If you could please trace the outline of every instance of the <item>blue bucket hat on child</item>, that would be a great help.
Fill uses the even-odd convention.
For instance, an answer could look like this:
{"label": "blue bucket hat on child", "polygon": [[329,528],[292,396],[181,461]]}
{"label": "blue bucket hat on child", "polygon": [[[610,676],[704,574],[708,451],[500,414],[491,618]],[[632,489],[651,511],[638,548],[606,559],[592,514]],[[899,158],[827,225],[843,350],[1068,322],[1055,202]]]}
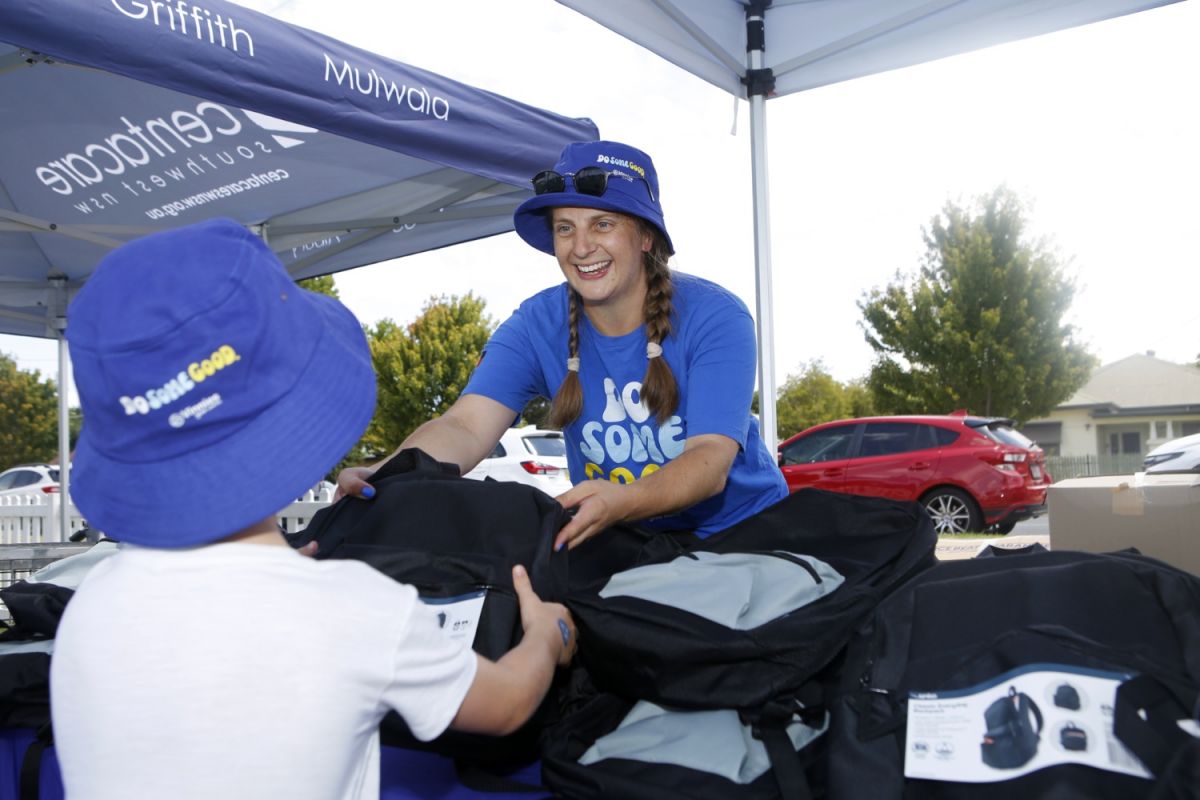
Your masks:
{"label": "blue bucket hat on child", "polygon": [[273,515],[317,483],[359,438],[374,412],[375,381],[368,347],[358,320],[335,299],[299,289],[264,242],[234,221],[218,219],[141,238],[112,251],[101,263],[69,308],[68,340],[84,417],[72,471],[72,497],[91,525],[118,540],[155,548],[189,547],[215,541]]}
{"label": "blue bucket hat on child", "polygon": [[520,205],[514,215],[515,231],[535,249],[554,255],[554,244],[546,211],[555,207],[584,207],[615,211],[639,217],[654,225],[661,232],[672,255],[674,249],[665,226],[656,171],[649,156],[640,150],[621,143],[608,141],[573,142],[565,147],[553,169],[538,174],[533,181],[537,194]]}

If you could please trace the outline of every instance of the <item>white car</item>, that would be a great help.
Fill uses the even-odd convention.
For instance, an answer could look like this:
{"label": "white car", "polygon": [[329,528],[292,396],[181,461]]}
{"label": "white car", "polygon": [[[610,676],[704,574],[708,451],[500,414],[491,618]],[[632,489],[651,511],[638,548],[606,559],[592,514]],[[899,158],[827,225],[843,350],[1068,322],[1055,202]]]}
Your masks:
{"label": "white car", "polygon": [[1146,473],[1177,473],[1200,472],[1200,434],[1194,434],[1169,441],[1151,450],[1144,458],[1143,468]]}
{"label": "white car", "polygon": [[568,472],[565,441],[561,432],[556,430],[545,430],[529,426],[520,428],[510,428],[502,436],[495,449],[464,477],[480,480],[490,478],[500,481],[511,481],[535,486],[553,497],[569,490],[572,486]]}
{"label": "white car", "polygon": [[43,493],[49,494],[58,493],[60,489],[59,466],[40,463],[34,463],[15,466],[0,473],[0,495],[21,494],[39,490]]}

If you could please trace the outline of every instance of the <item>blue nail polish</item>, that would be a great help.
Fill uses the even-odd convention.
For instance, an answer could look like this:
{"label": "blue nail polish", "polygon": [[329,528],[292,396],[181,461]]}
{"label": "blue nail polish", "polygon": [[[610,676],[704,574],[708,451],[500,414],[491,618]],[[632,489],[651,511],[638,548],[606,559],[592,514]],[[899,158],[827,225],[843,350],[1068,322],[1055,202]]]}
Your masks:
{"label": "blue nail polish", "polygon": [[569,627],[564,620],[557,620],[564,646],[569,645],[570,635]]}
{"label": "blue nail polish", "polygon": [[563,544],[562,542],[559,542],[554,545],[554,552],[557,552],[562,550]]}
{"label": "blue nail polish", "polygon": [[361,491],[361,495],[366,498],[373,498],[376,492],[374,487],[370,485],[366,485]]}

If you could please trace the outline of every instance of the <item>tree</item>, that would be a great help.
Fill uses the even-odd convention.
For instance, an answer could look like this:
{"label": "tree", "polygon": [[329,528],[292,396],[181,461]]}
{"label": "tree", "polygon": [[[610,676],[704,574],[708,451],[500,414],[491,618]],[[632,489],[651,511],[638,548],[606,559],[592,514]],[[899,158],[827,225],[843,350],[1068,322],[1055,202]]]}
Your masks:
{"label": "tree", "polygon": [[843,418],[868,415],[872,413],[870,398],[861,380],[842,385],[831,376],[820,359],[815,359],[803,365],[799,374],[789,375],[779,392],[777,403],[777,438],[781,441],[795,433],[817,424]]}
{"label": "tree", "polygon": [[367,331],[377,382],[377,404],[374,417],[360,445],[362,455],[369,459],[377,459],[387,455],[420,424],[445,412],[460,395],[496,323],[484,313],[485,302],[469,293],[464,297],[432,297],[416,320],[404,329],[389,319],[382,320]]}
{"label": "tree", "polygon": [[297,284],[304,289],[329,296],[336,299],[340,298],[338,290],[335,284],[333,275],[324,275],[298,281]]}
{"label": "tree", "polygon": [[977,214],[949,202],[924,235],[928,253],[918,275],[906,282],[901,274],[884,290],[874,289],[859,302],[866,340],[877,353],[867,383],[878,409],[886,413],[945,413],[961,407],[986,415],[1009,415],[1020,422],[1045,415],[1084,384],[1097,361],[1074,339],[1074,327],[1061,322],[1075,295],[1075,287],[1054,254],[1043,243],[1024,240],[1025,216],[1020,200],[1011,190],[1001,187],[977,199]]}
{"label": "tree", "polygon": [[549,414],[551,406],[551,400],[540,396],[532,399],[527,403],[521,414],[522,424],[531,425],[544,429],[549,428]]}
{"label": "tree", "polygon": [[23,462],[45,462],[53,458],[57,451],[57,389],[54,381],[41,378],[40,372],[19,370],[13,358],[0,353],[0,470]]}

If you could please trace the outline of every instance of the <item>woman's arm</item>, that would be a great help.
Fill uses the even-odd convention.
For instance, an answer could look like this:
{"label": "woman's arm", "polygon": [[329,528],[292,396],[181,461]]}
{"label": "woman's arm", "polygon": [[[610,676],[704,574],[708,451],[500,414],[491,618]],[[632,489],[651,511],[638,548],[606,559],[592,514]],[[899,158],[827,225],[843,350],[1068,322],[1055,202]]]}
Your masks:
{"label": "woman's arm", "polygon": [[[476,394],[463,394],[446,413],[425,423],[407,437],[397,450],[414,447],[419,448],[439,461],[458,465],[461,474],[467,473],[492,451],[501,436],[515,419],[515,412],[495,400]],[[370,467],[349,468],[342,470],[338,477],[338,495],[370,496],[362,494],[368,488],[367,479],[384,463],[394,454]]]}
{"label": "woman's arm", "polygon": [[515,421],[517,414],[499,402],[478,394],[461,395],[446,413],[421,425],[403,441],[398,449],[419,448],[439,461],[458,465],[462,474],[466,474],[493,450],[504,432]]}
{"label": "woman's arm", "polygon": [[641,520],[682,510],[723,491],[730,468],[739,450],[738,442],[719,434],[709,434],[687,438],[682,454],[658,470],[629,484],[619,484],[604,480],[587,480],[556,498],[565,508],[578,508],[573,519],[560,531],[555,541],[555,550],[563,546],[573,547],[616,522]]}

